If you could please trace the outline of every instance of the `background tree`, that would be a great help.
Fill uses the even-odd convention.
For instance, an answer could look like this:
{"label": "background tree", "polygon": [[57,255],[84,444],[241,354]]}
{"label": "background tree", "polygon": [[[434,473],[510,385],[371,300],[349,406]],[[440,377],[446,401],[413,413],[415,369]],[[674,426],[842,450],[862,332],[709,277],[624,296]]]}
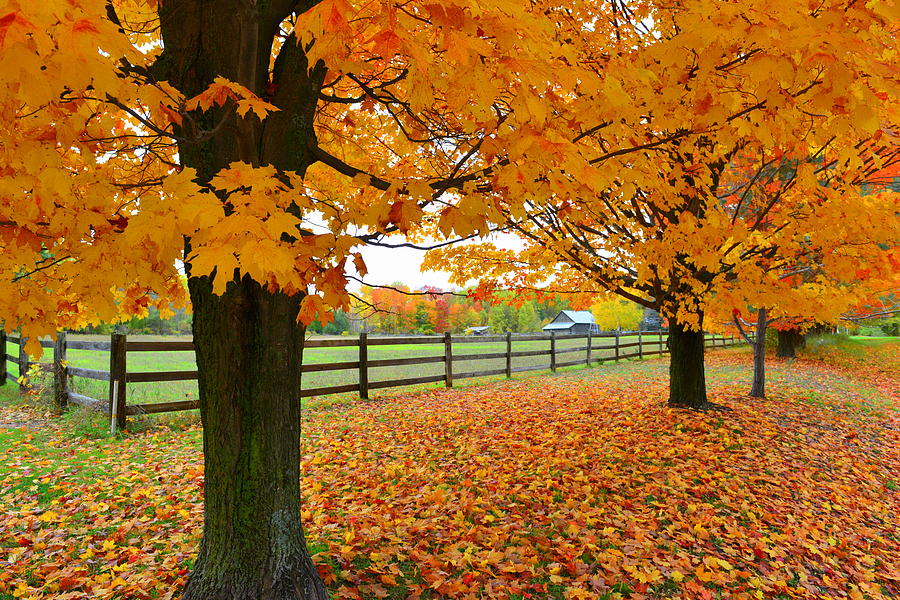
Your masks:
{"label": "background tree", "polygon": [[[754,349],[752,397],[765,398],[765,349],[768,326],[775,324],[779,334],[779,350],[792,357],[804,323],[838,323],[851,307],[880,290],[897,288],[896,262],[897,242],[895,231],[877,224],[891,222],[893,194],[883,187],[872,187],[873,177],[885,163],[892,165],[900,164],[900,156],[893,147],[867,144],[861,150],[861,164],[851,185],[843,194],[863,207],[867,205],[868,219],[831,227],[825,232],[800,232],[790,241],[799,241],[793,247],[783,242],[770,241],[767,253],[758,257],[754,263],[727,278],[710,304],[713,311],[733,311],[735,324]],[[798,162],[783,159],[766,174],[756,174],[756,179],[737,183],[743,198],[754,196],[765,198],[763,206],[778,206],[772,199],[785,193],[799,170]],[[743,330],[739,312],[747,304],[756,306],[755,337],[751,340]],[[778,220],[767,215],[754,217],[769,227],[760,230],[775,229]],[[874,193],[873,202],[866,202],[869,191]],[[822,182],[825,187],[831,183],[827,175]]]}
{"label": "background tree", "polygon": [[479,300],[477,291],[459,292],[447,292],[428,285],[420,290],[411,291],[400,284],[389,286],[364,288],[360,296],[361,314],[365,317],[371,330],[382,333],[429,333],[449,331],[460,333],[473,326],[491,325],[494,333],[538,331],[542,323],[538,315],[542,313],[552,315],[543,320],[548,321],[569,305],[568,301],[553,295],[543,295],[541,300],[520,295],[502,293],[492,294],[488,300]]}
{"label": "background tree", "polygon": [[491,307],[490,314],[489,324],[493,333],[498,334],[510,332],[515,332],[517,328],[516,310],[510,304],[500,304]]}
{"label": "background tree", "polygon": [[777,328],[777,343],[776,356],[782,358],[795,358],[797,350],[805,344],[802,324],[797,323],[793,320],[789,320]]}
{"label": "background tree", "polygon": [[529,301],[524,303],[516,312],[516,327],[515,331],[521,333],[529,333],[539,331],[541,325],[534,307],[534,303]]}
{"label": "background tree", "polygon": [[462,333],[471,327],[477,326],[482,324],[479,317],[480,305],[475,304],[471,305],[460,303],[453,303],[450,307],[450,314],[449,319],[452,333]]}
{"label": "background tree", "polygon": [[[805,255],[821,255],[833,274],[852,267],[853,252],[831,252],[830,247],[852,248],[853,239],[886,240],[892,236],[891,198],[884,194],[862,199],[857,188],[867,170],[866,157],[882,160],[896,152],[894,137],[882,124],[896,122],[897,73],[886,67],[893,53],[892,8],[826,2],[811,8],[750,2],[725,7],[712,11],[703,2],[611,2],[583,8],[612,27],[609,43],[601,48],[582,43],[574,47],[595,65],[594,78],[579,82],[567,107],[578,107],[585,89],[602,89],[611,97],[578,139],[580,157],[538,179],[520,203],[504,207],[505,229],[516,232],[525,243],[524,251],[505,250],[489,243],[436,250],[429,259],[469,279],[477,272],[485,288],[607,290],[660,313],[670,321],[670,404],[702,408],[706,400],[701,327],[708,303],[728,284],[755,285],[765,279],[757,274]],[[576,27],[568,33],[576,40],[588,35]],[[847,28],[831,29],[831,22],[851,23]],[[853,219],[864,211],[872,220]]]}
{"label": "background tree", "polygon": [[416,308],[413,317],[415,329],[419,333],[426,335],[431,335],[435,333],[434,324],[434,314],[425,303],[420,302],[416,304]]}
{"label": "background tree", "polygon": [[614,297],[601,300],[591,305],[590,310],[594,316],[596,322],[601,330],[614,330],[618,329],[629,330],[634,330],[638,329],[643,317],[643,308],[635,303],[624,299]]}

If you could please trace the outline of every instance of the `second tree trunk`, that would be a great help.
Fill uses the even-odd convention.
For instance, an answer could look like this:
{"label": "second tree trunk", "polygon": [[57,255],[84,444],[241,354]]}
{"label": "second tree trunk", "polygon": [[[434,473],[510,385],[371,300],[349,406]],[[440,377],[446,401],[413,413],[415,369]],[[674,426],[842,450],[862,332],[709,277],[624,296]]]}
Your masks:
{"label": "second tree trunk", "polygon": [[672,319],[669,330],[669,337],[668,344],[670,351],[670,393],[668,402],[670,406],[684,407],[698,409],[706,407],[707,399],[705,380],[704,353],[704,336],[702,329],[695,331],[688,328]]}
{"label": "second tree trunk", "polygon": [[795,358],[797,349],[803,347],[804,337],[798,328],[791,328],[793,329],[778,330],[778,343],[776,352],[776,356],[786,358]]}
{"label": "second tree trunk", "polygon": [[767,325],[767,311],[764,307],[758,310],[757,318],[757,322],[753,347],[753,380],[751,390],[749,395],[752,397],[761,398],[765,398],[765,341]]}

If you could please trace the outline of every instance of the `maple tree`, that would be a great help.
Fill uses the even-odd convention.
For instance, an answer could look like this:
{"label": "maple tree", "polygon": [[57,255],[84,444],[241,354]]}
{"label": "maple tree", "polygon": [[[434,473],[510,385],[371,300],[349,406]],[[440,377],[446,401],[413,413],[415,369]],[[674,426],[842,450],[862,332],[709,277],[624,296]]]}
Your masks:
{"label": "maple tree", "polygon": [[[785,314],[777,305],[755,308],[755,317],[750,318],[737,309],[733,309],[733,322],[738,332],[753,347],[753,371],[751,388],[749,393],[750,397],[765,398],[765,384],[767,332],[773,326],[777,335],[776,356],[780,358],[796,358],[798,349],[804,346],[806,333],[816,328],[831,327],[840,323],[854,324],[896,313],[898,309],[890,296],[872,294],[872,290],[880,290],[886,285],[888,289],[896,289],[898,276],[893,269],[882,270],[882,279],[874,276],[870,268],[864,281],[858,279],[846,282],[830,281],[819,273],[813,286],[794,283],[785,296],[789,299],[798,293],[806,302],[787,304],[796,308],[789,314]],[[882,265],[891,263],[892,253],[882,252]],[[778,295],[769,295],[770,302],[778,302]],[[804,313],[798,314],[796,306],[804,306]],[[747,332],[752,326],[753,337]],[[876,259],[871,264],[879,264]]]}
{"label": "maple tree", "polygon": [[[353,3],[344,0],[202,1],[84,0],[79,2],[4,0],[0,9],[0,100],[4,138],[0,169],[0,269],[11,276],[0,282],[0,315],[7,330],[20,329],[32,354],[41,353],[37,338],[60,329],[144,314],[151,305],[163,312],[191,302],[206,463],[204,537],[184,598],[323,598],[327,594],[308,556],[299,514],[299,392],[304,324],[348,303],[345,267],[351,261],[362,275],[366,265],[353,248],[392,232],[407,232],[429,213],[437,223],[459,230],[485,228],[488,210],[478,198],[478,184],[506,162],[496,152],[528,124],[511,109],[516,103],[536,107],[548,88],[559,83],[566,52],[548,16],[504,1],[431,4]],[[179,263],[188,274],[187,295],[180,282]]]}
{"label": "maple tree", "polygon": [[782,327],[776,327],[777,333],[777,345],[776,356],[783,358],[795,358],[797,349],[802,347],[805,343],[802,329],[792,322],[786,326]]}
{"label": "maple tree", "polygon": [[[710,304],[710,311],[720,316],[724,310],[734,313],[733,321],[740,333],[754,348],[753,381],[749,396],[765,397],[765,346],[768,327],[774,324],[779,334],[779,355],[793,356],[802,331],[817,323],[839,323],[855,307],[868,298],[897,288],[900,278],[895,235],[890,228],[872,227],[882,221],[890,223],[894,198],[882,197],[871,204],[884,211],[874,213],[864,227],[843,224],[838,234],[805,234],[794,249],[782,245],[770,248],[770,255],[757,263],[755,271],[748,270],[724,283]],[[856,195],[851,188],[845,193],[861,206],[866,206],[865,192],[884,193],[885,187],[878,185],[880,168],[879,152],[867,154],[854,182],[861,188]],[[776,169],[758,194],[763,195],[782,194],[792,178],[773,174],[783,169]],[[752,340],[744,330],[740,309],[749,304],[755,307],[755,335]],[[888,153],[887,162],[892,168],[900,163],[900,155],[883,147],[881,153]],[[750,286],[739,278],[749,275],[754,280]],[[864,316],[856,309],[856,319]]]}
{"label": "maple tree", "polygon": [[[898,159],[897,136],[887,125],[897,122],[898,78],[894,64],[897,5],[888,3],[854,4],[827,2],[799,6],[767,2],[719,3],[713,11],[704,2],[611,2],[579,8],[579,15],[593,13],[597,28],[605,30],[604,44],[575,44],[581,59],[595,66],[591,78],[580,83],[558,118],[586,118],[576,111],[591,89],[602,89],[610,101],[597,106],[583,133],[553,149],[566,157],[565,166],[536,176],[522,168],[522,177],[537,177],[521,201],[504,206],[504,228],[523,238],[525,250],[505,249],[492,243],[435,250],[429,265],[453,268],[460,280],[478,272],[483,288],[529,289],[544,286],[577,290],[608,290],[668,317],[670,333],[670,404],[700,408],[706,405],[702,329],[710,303],[746,307],[749,297],[775,296],[788,314],[791,294],[782,297],[770,274],[814,258],[823,261],[830,278],[846,281],[871,259],[883,260],[872,248],[897,245],[894,224],[896,191],[862,196],[858,189],[870,172]],[[575,27],[568,33],[578,41],[594,36]]]}

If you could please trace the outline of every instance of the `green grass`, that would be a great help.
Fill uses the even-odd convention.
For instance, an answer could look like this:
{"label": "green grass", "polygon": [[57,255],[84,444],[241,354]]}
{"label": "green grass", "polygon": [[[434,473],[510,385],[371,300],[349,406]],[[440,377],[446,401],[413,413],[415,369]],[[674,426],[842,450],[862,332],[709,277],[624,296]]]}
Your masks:
{"label": "green grass", "polygon": [[869,354],[873,352],[877,353],[889,351],[889,347],[900,343],[900,337],[882,337],[850,336],[842,334],[811,335],[807,338],[805,346],[800,351],[800,355],[817,360],[823,359],[830,354],[836,357],[850,358],[858,361],[866,359]]}
{"label": "green grass", "polygon": [[[12,448],[16,448],[15,461],[6,462],[4,468],[0,469],[0,476],[6,477],[12,472],[19,472],[15,485],[4,487],[0,502],[20,491],[27,491],[36,497],[36,508],[47,508],[58,495],[56,483],[52,478],[40,474],[65,472],[67,483],[77,485],[95,482],[106,477],[106,470],[104,466],[106,442],[115,444],[128,443],[123,439],[114,439],[102,425],[97,426],[95,418],[89,430],[71,427],[86,417],[80,411],[74,409],[69,411],[49,429],[46,422],[29,420],[36,414],[32,411],[23,414],[23,422],[6,422],[0,429],[0,454],[10,453]],[[14,407],[25,405],[31,408],[45,409],[49,406],[40,398],[35,398],[20,394],[18,387],[10,382],[0,388],[0,405]],[[70,440],[89,438],[100,442],[69,447],[59,442],[57,428],[67,432]],[[66,468],[73,461],[80,465],[77,469]]]}
{"label": "green grass", "polygon": [[879,345],[896,343],[900,342],[900,337],[894,336],[871,337],[869,336],[847,336],[846,341],[851,344],[855,344],[866,347],[881,346]]}
{"label": "green grass", "polygon": [[[197,399],[197,381],[129,383],[127,387],[128,404],[138,404]],[[465,357],[480,354],[506,352],[506,343],[502,341],[454,343],[452,349],[454,357],[453,368],[455,374],[505,368],[505,359],[472,360]],[[132,352],[127,355],[128,372],[196,370],[193,352]],[[385,359],[444,356],[443,342],[432,344],[368,345],[368,357],[370,361]],[[409,378],[444,375],[444,363],[431,363],[369,368],[369,383]],[[303,376],[303,389],[309,389],[358,383],[358,369],[308,373]],[[304,364],[316,364],[357,361],[359,348],[352,347],[305,348]],[[103,351],[69,349],[67,357],[71,366],[101,370],[109,370],[109,354]],[[587,344],[584,338],[571,339],[559,338],[557,342],[557,363],[586,359],[586,351],[564,352]],[[73,380],[72,390],[100,400],[108,397],[108,382],[77,378]],[[549,370],[550,356],[513,357],[512,367],[544,367],[536,372]],[[513,352],[550,349],[549,339],[533,341],[513,341]],[[644,335],[644,349],[651,353],[659,348],[659,337]],[[595,350],[591,351],[593,361],[613,359],[615,350]],[[325,404],[344,401],[358,396],[352,392],[322,398]],[[190,337],[130,336],[131,340],[186,340]],[[107,340],[108,336],[70,335],[69,340]],[[614,338],[593,338],[592,347],[614,344]],[[459,380],[457,385],[500,379],[503,375],[495,377]],[[636,342],[638,336],[621,336],[620,345]],[[405,389],[420,389],[443,386],[439,383],[411,386]],[[7,353],[18,356],[18,346],[7,343]],[[41,362],[52,361],[52,350],[46,349]],[[18,365],[8,361],[9,371],[18,377]],[[621,349],[622,354],[634,352],[636,348]],[[372,390],[371,396],[376,397],[385,392]]]}

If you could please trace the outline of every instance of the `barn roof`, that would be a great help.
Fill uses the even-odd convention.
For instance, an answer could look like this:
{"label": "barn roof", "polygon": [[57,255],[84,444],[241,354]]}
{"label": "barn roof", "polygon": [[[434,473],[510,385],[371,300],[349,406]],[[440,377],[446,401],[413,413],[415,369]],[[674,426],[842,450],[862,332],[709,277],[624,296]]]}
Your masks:
{"label": "barn roof", "polygon": [[566,330],[572,328],[577,323],[571,322],[552,322],[541,328],[546,331],[555,330]]}
{"label": "barn roof", "polygon": [[564,310],[560,312],[564,314],[574,322],[574,323],[591,324],[595,323],[595,319],[593,313],[589,311],[580,311]]}
{"label": "barn roof", "polygon": [[578,324],[594,325],[595,321],[593,314],[589,311],[581,311],[563,310],[556,316],[554,320],[542,328],[544,331],[561,330],[567,330]]}

